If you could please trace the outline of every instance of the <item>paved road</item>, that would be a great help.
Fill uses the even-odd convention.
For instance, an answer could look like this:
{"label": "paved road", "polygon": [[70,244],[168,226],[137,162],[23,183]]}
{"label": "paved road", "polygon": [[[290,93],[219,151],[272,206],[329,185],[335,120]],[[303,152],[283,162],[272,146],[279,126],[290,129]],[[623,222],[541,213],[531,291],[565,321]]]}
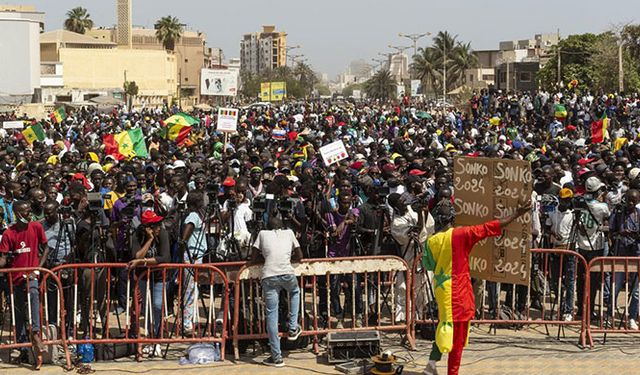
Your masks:
{"label": "paved road", "polygon": [[[485,328],[472,328],[470,346],[465,350],[461,370],[461,375],[532,375],[606,375],[611,374],[640,375],[640,336],[625,336],[609,337],[605,346],[597,340],[594,349],[584,350],[578,347],[576,332],[567,330],[566,337],[560,340],[545,335],[543,327],[534,327],[519,331],[499,329],[497,335],[489,334]],[[197,366],[181,366],[177,364],[177,353],[172,354],[173,360],[149,360],[139,363],[126,359],[115,362],[94,364],[95,374],[170,374],[178,372],[182,375],[213,373],[228,375],[261,374],[295,375],[300,374],[340,374],[327,364],[324,356],[317,357],[307,351],[292,352],[285,360],[287,367],[282,369],[271,369],[258,364],[263,357],[258,348],[237,362],[229,361],[211,367]],[[417,351],[410,352],[400,347],[387,345],[384,349],[392,349],[405,365],[404,375],[421,375],[431,347],[431,342],[419,341]],[[32,373],[29,369],[21,369],[0,363],[0,374],[14,375]],[[46,374],[62,374],[60,367],[47,366],[40,372]],[[388,344],[398,341],[398,335],[387,335],[384,341]],[[446,374],[446,355],[438,368],[441,374]],[[601,336],[594,339],[601,341]]]}

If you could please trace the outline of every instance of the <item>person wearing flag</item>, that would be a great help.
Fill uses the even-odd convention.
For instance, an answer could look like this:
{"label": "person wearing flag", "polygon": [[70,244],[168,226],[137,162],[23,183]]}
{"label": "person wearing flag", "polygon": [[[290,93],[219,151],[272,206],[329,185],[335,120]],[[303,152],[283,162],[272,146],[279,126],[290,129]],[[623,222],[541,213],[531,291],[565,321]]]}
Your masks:
{"label": "person wearing flag", "polygon": [[469,257],[474,245],[485,238],[499,236],[504,228],[523,214],[531,210],[531,202],[520,205],[513,214],[504,218],[490,221],[479,225],[459,227],[454,228],[455,212],[453,205],[449,200],[441,200],[432,211],[435,222],[436,233],[427,240],[423,254],[423,265],[426,270],[434,272],[434,293],[438,306],[439,322],[436,332],[436,338],[432,348],[428,363],[423,373],[427,375],[437,375],[436,362],[440,360],[443,353],[449,353],[448,362],[448,375],[457,375],[459,369],[463,348],[467,345],[468,339],[469,324],[475,313],[475,304],[469,269]]}

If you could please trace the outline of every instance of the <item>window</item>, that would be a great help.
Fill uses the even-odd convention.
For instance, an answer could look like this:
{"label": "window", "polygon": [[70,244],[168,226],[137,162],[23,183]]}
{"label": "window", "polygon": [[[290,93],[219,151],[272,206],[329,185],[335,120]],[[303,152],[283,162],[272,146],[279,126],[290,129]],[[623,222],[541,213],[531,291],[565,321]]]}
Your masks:
{"label": "window", "polygon": [[532,76],[531,72],[520,72],[519,75],[519,80],[522,82],[531,82],[532,80]]}
{"label": "window", "polygon": [[184,78],[185,82],[188,82],[189,81],[188,77],[186,77]]}
{"label": "window", "polygon": [[506,83],[507,79],[507,77],[506,72],[501,72],[503,71],[499,72],[499,82],[502,83]]}
{"label": "window", "polygon": [[185,59],[184,62],[187,63],[190,61],[187,59]]}
{"label": "window", "polygon": [[490,74],[486,74],[482,76],[482,80],[485,81],[491,81],[495,80],[495,75]]}
{"label": "window", "polygon": [[474,76],[475,75],[471,74],[469,76],[469,82],[474,82]]}

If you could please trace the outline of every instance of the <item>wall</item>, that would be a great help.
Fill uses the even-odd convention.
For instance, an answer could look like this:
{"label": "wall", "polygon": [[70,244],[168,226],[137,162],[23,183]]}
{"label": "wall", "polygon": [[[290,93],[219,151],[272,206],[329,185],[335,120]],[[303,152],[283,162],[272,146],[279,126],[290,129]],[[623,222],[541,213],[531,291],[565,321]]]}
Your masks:
{"label": "wall", "polygon": [[34,95],[34,89],[40,88],[40,52],[39,41],[40,23],[37,21],[21,18],[20,15],[0,12],[0,50],[4,52],[0,62],[0,95]]}
{"label": "wall", "polygon": [[149,50],[109,49],[83,49],[63,48],[59,50],[60,60],[64,66],[64,83],[66,88],[81,89],[98,89],[123,88],[124,75],[127,71],[127,80],[136,82],[139,88],[139,96],[163,96],[167,97],[175,95],[177,87],[177,72],[175,56],[164,51]]}

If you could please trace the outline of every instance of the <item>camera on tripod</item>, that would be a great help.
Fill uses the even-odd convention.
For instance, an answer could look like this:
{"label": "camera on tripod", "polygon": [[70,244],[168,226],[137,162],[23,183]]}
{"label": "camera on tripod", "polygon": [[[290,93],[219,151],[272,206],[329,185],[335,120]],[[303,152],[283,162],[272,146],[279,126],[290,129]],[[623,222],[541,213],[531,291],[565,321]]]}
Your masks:
{"label": "camera on tripod", "polygon": [[588,211],[589,209],[587,202],[585,198],[580,196],[577,196],[572,198],[572,208],[575,210],[581,210]]}
{"label": "camera on tripod", "polygon": [[556,196],[549,194],[541,194],[543,195],[538,195],[536,199],[540,206],[542,212],[545,213],[555,212],[559,204],[559,200]]}
{"label": "camera on tripod", "polygon": [[87,193],[88,206],[88,210],[93,212],[97,212],[103,209],[102,195],[99,193],[93,192],[91,193]]}

